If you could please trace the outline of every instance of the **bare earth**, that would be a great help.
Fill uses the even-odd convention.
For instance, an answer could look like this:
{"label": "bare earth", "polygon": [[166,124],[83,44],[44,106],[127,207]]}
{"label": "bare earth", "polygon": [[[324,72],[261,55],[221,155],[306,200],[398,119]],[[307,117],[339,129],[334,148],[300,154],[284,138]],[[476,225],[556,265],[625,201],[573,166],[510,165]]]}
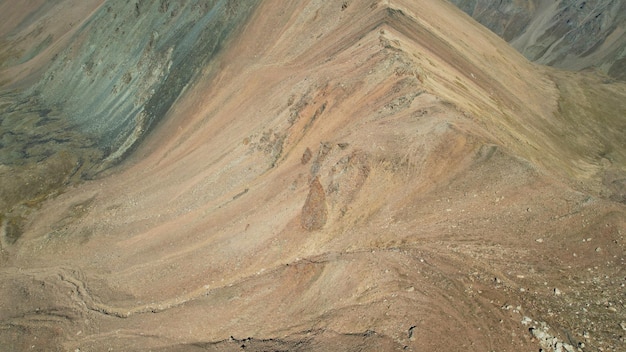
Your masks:
{"label": "bare earth", "polygon": [[626,83],[608,83],[598,74],[564,72],[532,64],[502,40],[446,2],[429,0],[278,1],[263,0],[242,31],[185,91],[162,122],[124,163],[95,180],[83,182],[44,202],[25,219],[24,233],[15,244],[2,243],[0,290],[0,350],[119,351],[234,351],[238,350],[359,351],[400,350],[421,351],[625,351],[626,317],[625,295],[626,175]]}

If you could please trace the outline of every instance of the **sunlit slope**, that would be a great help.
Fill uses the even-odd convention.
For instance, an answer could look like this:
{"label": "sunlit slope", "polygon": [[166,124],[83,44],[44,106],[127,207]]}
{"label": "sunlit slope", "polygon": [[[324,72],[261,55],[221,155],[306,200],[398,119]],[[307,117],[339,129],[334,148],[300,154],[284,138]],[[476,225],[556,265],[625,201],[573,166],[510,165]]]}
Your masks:
{"label": "sunlit slope", "polygon": [[[248,348],[306,350],[533,350],[542,346],[522,320],[570,345],[584,340],[582,320],[574,320],[575,309],[597,296],[611,301],[620,288],[611,281],[625,276],[623,267],[615,264],[623,253],[624,205],[599,197],[619,194],[619,182],[602,185],[603,173],[610,169],[619,181],[624,151],[617,136],[623,123],[620,104],[605,106],[606,123],[597,125],[593,95],[603,91],[608,102],[620,102],[622,85],[609,83],[600,90],[585,90],[598,84],[593,77],[571,76],[536,66],[445,1],[265,1],[260,3],[240,33],[182,94],[161,122],[124,164],[97,180],[85,182],[48,201],[25,221],[24,235],[13,245],[3,245],[3,298],[1,338],[14,346],[54,346],[61,350],[153,349],[210,350]],[[605,317],[605,305],[586,306],[585,319],[592,319],[608,342],[620,330],[621,312]],[[611,146],[611,159],[599,157],[603,151],[588,146]],[[604,274],[595,282],[594,266]],[[556,298],[554,287],[566,293]]]}

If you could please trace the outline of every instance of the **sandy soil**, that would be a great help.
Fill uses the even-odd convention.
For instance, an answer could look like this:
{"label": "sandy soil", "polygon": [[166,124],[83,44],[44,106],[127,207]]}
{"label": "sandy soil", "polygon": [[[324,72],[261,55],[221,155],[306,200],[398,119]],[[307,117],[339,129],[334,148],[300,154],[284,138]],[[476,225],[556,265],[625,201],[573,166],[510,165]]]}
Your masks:
{"label": "sandy soil", "polygon": [[[98,179],[77,185],[43,204],[25,220],[25,234],[13,245],[3,244],[0,274],[0,342],[10,350],[111,351],[137,350],[198,351],[264,350],[341,351],[407,350],[412,351],[495,351],[624,350],[626,329],[624,249],[626,206],[618,200],[626,146],[614,136],[624,133],[624,115],[597,120],[583,99],[602,79],[589,75],[559,72],[531,64],[508,45],[446,2],[353,0],[342,2],[265,0],[242,32],[184,93],[159,126],[125,162]],[[604,82],[607,102],[623,101],[624,84]],[[606,135],[593,121],[600,121],[612,131]],[[572,123],[571,116],[581,116],[587,123]],[[625,108],[620,104],[606,110],[612,113]]]}

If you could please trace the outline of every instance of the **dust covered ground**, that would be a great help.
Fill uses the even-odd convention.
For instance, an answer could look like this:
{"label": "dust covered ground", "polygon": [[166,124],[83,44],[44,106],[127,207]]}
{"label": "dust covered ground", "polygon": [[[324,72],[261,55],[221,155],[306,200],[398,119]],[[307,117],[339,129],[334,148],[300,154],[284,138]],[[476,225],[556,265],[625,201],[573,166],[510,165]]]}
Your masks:
{"label": "dust covered ground", "polygon": [[618,351],[626,349],[624,238],[626,231],[626,105],[626,85],[595,73],[563,72],[531,63],[496,36],[444,1],[264,1],[260,1],[241,29],[192,80],[165,115],[124,162],[92,179],[66,184],[58,193],[24,209],[18,237],[7,240],[8,221],[4,220],[0,276],[0,345],[3,350],[114,351],[330,351],[539,351]]}

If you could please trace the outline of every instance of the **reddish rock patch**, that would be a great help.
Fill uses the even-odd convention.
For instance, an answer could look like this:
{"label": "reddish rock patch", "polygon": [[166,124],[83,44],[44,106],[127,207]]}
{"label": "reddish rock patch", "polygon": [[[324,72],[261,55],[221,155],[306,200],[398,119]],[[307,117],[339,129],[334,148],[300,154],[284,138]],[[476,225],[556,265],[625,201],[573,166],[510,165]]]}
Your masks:
{"label": "reddish rock patch", "polygon": [[325,193],[324,189],[318,177],[316,177],[311,184],[308,196],[302,209],[301,218],[301,224],[303,228],[309,231],[313,231],[322,229],[326,223],[327,219],[327,209]]}

